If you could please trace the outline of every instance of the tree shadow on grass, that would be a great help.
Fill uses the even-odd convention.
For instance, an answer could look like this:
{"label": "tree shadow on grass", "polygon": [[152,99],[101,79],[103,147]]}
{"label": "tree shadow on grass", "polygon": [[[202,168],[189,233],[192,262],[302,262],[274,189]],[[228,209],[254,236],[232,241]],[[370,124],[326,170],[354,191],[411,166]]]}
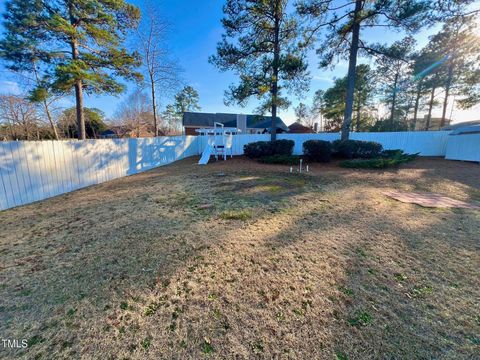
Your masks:
{"label": "tree shadow on grass", "polygon": [[[302,255],[302,248],[308,248],[328,255],[320,257],[312,251],[309,256],[322,262],[337,291],[334,297],[336,314],[327,327],[332,334],[331,342],[326,346],[325,355],[345,356],[349,358],[419,358],[440,357],[448,353],[469,357],[475,353],[475,313],[472,306],[479,294],[475,287],[475,267],[479,260],[478,255],[479,246],[475,238],[480,226],[478,212],[467,210],[427,210],[416,206],[377,199],[372,192],[367,196],[353,190],[348,196],[347,206],[336,206],[335,201],[331,199],[333,206],[298,214],[301,221],[292,220],[292,225],[269,240],[266,246],[272,248],[285,247]],[[319,274],[317,280],[322,283],[325,274]],[[302,262],[310,260],[303,255]]]}
{"label": "tree shadow on grass", "polygon": [[[214,229],[220,212],[231,208],[236,209],[240,200],[252,208],[260,206],[262,200],[243,194],[242,190],[255,188],[255,181],[230,188],[228,194],[216,193],[215,185],[223,180],[208,172],[173,175],[167,172],[174,170],[165,168],[93,187],[35,204],[5,212],[2,220],[7,238],[2,244],[2,277],[6,285],[1,288],[2,295],[1,330],[10,337],[36,339],[34,346],[27,350],[20,350],[11,354],[29,358],[39,355],[75,356],[82,347],[94,352],[98,351],[94,340],[103,326],[112,327],[114,332],[122,332],[121,323],[111,325],[107,319],[118,311],[127,311],[166,284],[174,273],[193,266],[203,252],[225,240],[225,234]],[[291,195],[293,190],[274,189],[276,202]],[[227,227],[233,232],[245,225],[241,222],[231,222]],[[206,201],[214,204],[213,208],[201,209],[197,206]],[[225,205],[225,199],[234,195],[235,200]],[[268,181],[260,181],[262,186],[270,186]],[[186,164],[187,172],[192,168]]]}
{"label": "tree shadow on grass", "polygon": [[[445,301],[433,305],[430,300],[438,294],[451,299],[453,295],[443,289],[456,282],[466,299],[459,309],[469,316],[468,301],[475,298],[472,283],[474,234],[478,227],[473,212],[426,210],[380,197],[375,175],[352,172],[341,175],[290,177],[284,170],[246,171],[235,168],[235,162],[198,169],[190,160],[67,195],[64,202],[60,197],[6,213],[3,223],[9,237],[2,247],[2,256],[13,266],[0,272],[7,285],[2,289],[2,333],[33,338],[35,343],[28,351],[16,353],[28,359],[40,354],[50,357],[75,357],[82,353],[94,357],[101,353],[116,357],[153,358],[166,357],[198,358],[211,345],[217,356],[318,357],[344,353],[354,358],[382,356],[378,350],[394,356],[436,354],[461,346],[455,338],[450,344],[432,345],[431,336],[442,334],[438,326],[426,322],[430,317],[435,320],[451,309]],[[240,209],[252,209],[252,217],[245,220],[222,220],[220,213]],[[456,320],[448,319],[455,337],[460,339],[462,328]],[[409,181],[398,180],[398,186],[410,185]],[[467,263],[467,271],[460,263],[462,257]],[[456,261],[445,263],[447,254]],[[36,221],[26,223],[33,214]]]}

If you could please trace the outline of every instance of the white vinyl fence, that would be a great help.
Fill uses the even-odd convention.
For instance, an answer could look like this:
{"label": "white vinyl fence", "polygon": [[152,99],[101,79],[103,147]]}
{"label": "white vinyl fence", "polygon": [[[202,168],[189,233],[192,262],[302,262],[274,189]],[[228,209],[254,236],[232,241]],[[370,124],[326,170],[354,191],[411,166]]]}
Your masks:
{"label": "white vinyl fence", "polygon": [[480,162],[480,134],[467,134],[453,135],[449,136],[447,145],[446,154],[446,159],[455,160],[472,161]]}
{"label": "white vinyl fence", "polygon": [[0,142],[0,210],[22,205],[121,177],[134,174],[173,162],[180,159],[198,154],[199,150],[197,136],[179,136],[136,139],[108,139],[79,141],[75,140],[57,141],[28,141]]}
{"label": "white vinyl fence", "polygon": [[[79,141],[75,140],[57,141],[38,141],[0,142],[0,210],[22,205],[121,177],[134,174],[173,162],[187,157],[201,154],[207,142],[206,136],[178,136],[138,139],[112,139]],[[480,161],[480,134],[453,136],[448,136],[449,132],[439,131],[421,132],[367,133],[351,133],[350,139],[374,141],[380,142],[385,149],[401,149],[408,153],[419,153],[423,156],[446,156],[450,159]],[[312,139],[333,141],[339,138],[338,133],[322,133],[318,134],[279,134],[277,139],[290,139],[295,141],[294,154],[302,154],[303,142]],[[232,149],[234,155],[241,155],[245,144],[256,141],[269,141],[271,135],[234,135]]]}
{"label": "white vinyl fence", "polygon": [[[373,141],[381,143],[385,149],[401,149],[408,153],[418,153],[422,156],[445,156],[449,131],[417,131],[415,132],[404,132],[356,133],[354,132],[350,134],[350,139],[357,140]],[[303,142],[309,140],[320,140],[333,141],[341,138],[339,133],[318,133],[316,134],[278,134],[276,138],[293,140],[295,142],[294,151],[295,156],[303,154]],[[248,143],[258,141],[267,141],[271,138],[269,134],[264,134],[260,135],[237,135],[233,137],[233,155],[243,155],[243,146]],[[207,136],[202,136],[199,147],[203,150],[207,142]]]}

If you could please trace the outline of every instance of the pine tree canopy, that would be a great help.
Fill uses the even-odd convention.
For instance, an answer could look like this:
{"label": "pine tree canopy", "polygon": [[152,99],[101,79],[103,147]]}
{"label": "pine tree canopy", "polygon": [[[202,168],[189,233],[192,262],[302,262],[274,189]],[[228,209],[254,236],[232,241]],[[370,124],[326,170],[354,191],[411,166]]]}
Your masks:
{"label": "pine tree canopy", "polygon": [[142,76],[134,70],[140,64],[138,54],[129,52],[122,46],[127,30],[135,26],[140,18],[139,9],[123,0],[11,0],[6,3],[4,19],[5,34],[0,44],[0,54],[7,62],[8,68],[15,71],[31,71],[34,65],[42,76],[38,87],[32,91],[32,99],[41,100],[48,92],[71,93],[75,83],[81,79],[83,90],[88,93],[104,93],[115,94],[123,91],[123,85],[118,81],[119,77],[129,80],[138,80]]}
{"label": "pine tree canopy", "polygon": [[[294,93],[299,93],[308,87],[308,77],[307,66],[303,49],[299,46],[299,27],[296,17],[292,14],[287,13],[288,1],[283,0],[265,1],[237,0],[228,0],[224,8],[225,17],[221,20],[225,30],[222,41],[217,45],[217,54],[211,57],[209,61],[223,71],[232,70],[239,75],[240,80],[239,84],[231,85],[226,94],[226,104],[237,103],[244,106],[251,96],[264,101],[259,109],[261,113],[273,107],[286,108],[290,103],[286,97],[282,96],[282,90],[287,90]],[[274,57],[278,53],[278,60]]]}

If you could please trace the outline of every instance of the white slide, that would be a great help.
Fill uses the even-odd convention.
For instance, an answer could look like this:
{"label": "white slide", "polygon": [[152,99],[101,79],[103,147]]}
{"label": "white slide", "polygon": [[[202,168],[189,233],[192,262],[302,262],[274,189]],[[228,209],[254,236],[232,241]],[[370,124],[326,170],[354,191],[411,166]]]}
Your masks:
{"label": "white slide", "polygon": [[210,158],[212,150],[212,147],[209,143],[205,148],[199,161],[198,164],[202,165],[206,165],[208,162]]}

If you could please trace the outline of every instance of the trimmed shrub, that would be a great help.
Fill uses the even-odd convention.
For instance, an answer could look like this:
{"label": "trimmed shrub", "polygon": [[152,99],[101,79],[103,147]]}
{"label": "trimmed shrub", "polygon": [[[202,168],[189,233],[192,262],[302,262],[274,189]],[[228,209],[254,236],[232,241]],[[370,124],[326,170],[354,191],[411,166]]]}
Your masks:
{"label": "trimmed shrub", "polygon": [[382,145],[378,143],[369,141],[349,140],[335,140],[332,144],[334,154],[339,157],[348,159],[359,158],[369,159],[378,157],[383,149]]}
{"label": "trimmed shrub", "polygon": [[303,143],[303,154],[313,161],[322,162],[329,162],[331,158],[332,149],[332,145],[329,141],[317,140],[308,140]]}
{"label": "trimmed shrub", "polygon": [[399,165],[413,160],[417,158],[419,154],[408,155],[410,154],[402,154],[402,155],[389,158],[362,159],[347,160],[340,163],[340,167],[351,168],[374,169],[382,169],[391,167],[395,167]]}
{"label": "trimmed shrub", "polygon": [[381,157],[386,158],[390,158],[397,157],[401,156],[405,154],[403,150],[399,149],[394,149],[392,150],[383,150],[380,154]]}
{"label": "trimmed shrub", "polygon": [[272,155],[271,151],[271,147],[268,142],[264,141],[257,141],[259,142],[254,142],[244,145],[244,153],[246,157],[254,159],[255,158],[259,158],[264,156],[268,156]]}
{"label": "trimmed shrub", "polygon": [[294,145],[294,140],[277,140],[275,141],[261,141],[250,143],[244,145],[244,153],[247,157],[252,159],[264,157],[274,155],[286,155],[288,156],[292,154]]}
{"label": "trimmed shrub", "polygon": [[292,155],[295,142],[293,140],[289,140],[283,139],[285,140],[277,140],[269,142],[272,149],[272,155]]}
{"label": "trimmed shrub", "polygon": [[300,162],[300,158],[299,156],[289,155],[270,155],[272,156],[267,156],[259,158],[258,161],[263,163],[270,164],[294,165],[298,165]]}

